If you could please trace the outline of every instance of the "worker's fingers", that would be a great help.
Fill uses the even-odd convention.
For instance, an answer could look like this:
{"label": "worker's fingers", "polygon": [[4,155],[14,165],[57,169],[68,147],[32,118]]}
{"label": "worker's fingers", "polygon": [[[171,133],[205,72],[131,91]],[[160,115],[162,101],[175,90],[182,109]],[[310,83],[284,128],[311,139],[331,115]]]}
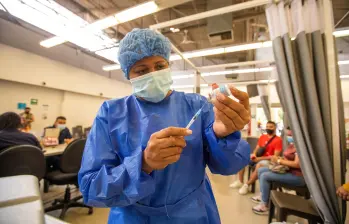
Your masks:
{"label": "worker's fingers", "polygon": [[184,128],[174,127],[168,127],[156,133],[156,138],[160,139],[162,138],[166,138],[172,136],[187,136],[192,134],[192,131],[188,129]]}
{"label": "worker's fingers", "polygon": [[248,117],[245,118],[247,119],[244,119],[241,117],[233,110],[223,104],[222,105],[219,101],[213,100],[217,102],[214,103],[216,109],[223,113],[231,120],[232,120],[235,125],[235,127],[239,130],[243,129],[243,128],[246,124],[247,120],[248,122]]}
{"label": "worker's fingers", "polygon": [[233,85],[229,84],[228,85],[228,86],[233,96],[238,99],[241,104],[245,107],[245,109],[249,111],[250,109],[249,99],[249,95],[245,92],[239,90],[234,87]]}
{"label": "worker's fingers", "polygon": [[158,139],[156,141],[157,147],[158,149],[162,149],[172,147],[179,147],[184,148],[186,146],[186,142],[184,138],[185,137],[179,136],[170,136],[170,137]]}
{"label": "worker's fingers", "polygon": [[166,164],[171,164],[177,162],[180,158],[180,154],[176,154],[178,155],[171,156],[164,158],[164,162],[168,163]]}
{"label": "worker's fingers", "polygon": [[215,119],[220,121],[225,125],[227,129],[236,129],[235,125],[234,124],[233,120],[229,119],[224,113],[220,111],[215,107],[213,108],[215,115]]}
{"label": "worker's fingers", "polygon": [[180,155],[182,152],[183,148],[179,147],[171,147],[169,148],[161,149],[159,152],[160,157],[163,158],[172,157],[170,156]]}
{"label": "worker's fingers", "polygon": [[236,112],[245,122],[248,122],[250,119],[250,111],[245,108],[242,104],[235,101],[224,95],[225,94],[218,93],[217,96],[217,101],[218,101]]}
{"label": "worker's fingers", "polygon": [[213,104],[215,108],[227,115],[231,120],[233,120],[238,117],[239,117],[239,114],[233,110],[229,107],[219,101],[215,99],[213,101],[212,99],[212,104]]}

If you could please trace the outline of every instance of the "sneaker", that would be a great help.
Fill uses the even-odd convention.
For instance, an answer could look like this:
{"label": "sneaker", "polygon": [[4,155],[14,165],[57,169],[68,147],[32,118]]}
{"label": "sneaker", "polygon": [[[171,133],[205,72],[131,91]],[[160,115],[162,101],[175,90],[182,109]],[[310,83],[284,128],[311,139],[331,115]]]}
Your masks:
{"label": "sneaker", "polygon": [[261,195],[256,195],[258,196],[251,197],[251,201],[258,204],[261,202]]}
{"label": "sneaker", "polygon": [[265,207],[267,206],[263,203],[260,203],[260,204],[252,208],[252,209],[255,214],[262,215],[268,215],[269,211],[268,207]]}
{"label": "sneaker", "polygon": [[230,183],[229,187],[236,189],[241,188],[243,186],[243,182],[242,184],[239,180],[234,181],[231,185]]}
{"label": "sneaker", "polygon": [[246,184],[244,184],[239,190],[239,194],[242,195],[246,195],[249,191],[249,186]]}

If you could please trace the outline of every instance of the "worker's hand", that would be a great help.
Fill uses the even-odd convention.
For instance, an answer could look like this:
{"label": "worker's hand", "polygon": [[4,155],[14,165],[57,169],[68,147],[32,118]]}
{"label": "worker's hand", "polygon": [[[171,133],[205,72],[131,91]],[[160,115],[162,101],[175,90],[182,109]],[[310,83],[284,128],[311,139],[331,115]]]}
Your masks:
{"label": "worker's hand", "polygon": [[142,170],[147,173],[151,173],[154,169],[155,170],[163,169],[169,165],[179,160],[181,154],[183,149],[186,145],[184,137],[192,134],[192,131],[188,129],[175,127],[169,127],[153,134],[151,136],[149,140],[146,148],[143,153],[143,159]]}
{"label": "worker's hand", "polygon": [[[218,93],[216,97],[212,102],[214,106],[215,117],[215,121],[213,125],[213,129],[217,137],[220,138],[227,136],[232,133],[243,129],[245,125],[249,123],[250,119],[249,97],[247,93],[240,91],[234,87],[230,86],[230,90],[234,97],[240,101],[237,102],[224,95],[225,94]],[[219,87],[216,83],[212,86],[214,90]]]}
{"label": "worker's hand", "polygon": [[341,198],[346,201],[349,201],[349,192],[345,190],[343,186],[342,186],[338,188],[337,191],[337,195]]}

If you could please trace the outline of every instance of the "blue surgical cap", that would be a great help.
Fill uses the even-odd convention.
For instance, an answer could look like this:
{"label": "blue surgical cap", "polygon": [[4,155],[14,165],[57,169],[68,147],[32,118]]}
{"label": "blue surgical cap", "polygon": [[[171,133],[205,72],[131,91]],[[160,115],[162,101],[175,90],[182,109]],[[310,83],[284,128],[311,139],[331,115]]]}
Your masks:
{"label": "blue surgical cap", "polygon": [[170,54],[171,50],[171,45],[169,40],[164,36],[152,30],[148,29],[141,29],[135,28],[124,37],[120,43],[119,48],[118,55],[118,59],[120,63],[122,71],[123,71],[127,79],[129,79],[129,72],[132,66],[138,61],[146,57],[153,56],[160,56],[169,61]]}

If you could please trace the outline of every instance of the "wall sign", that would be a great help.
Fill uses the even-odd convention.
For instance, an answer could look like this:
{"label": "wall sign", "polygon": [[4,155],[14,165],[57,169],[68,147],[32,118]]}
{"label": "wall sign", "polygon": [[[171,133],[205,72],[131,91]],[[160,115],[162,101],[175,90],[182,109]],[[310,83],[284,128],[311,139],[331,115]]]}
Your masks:
{"label": "wall sign", "polygon": [[37,105],[38,103],[38,99],[31,99],[30,102],[31,105]]}
{"label": "wall sign", "polygon": [[22,110],[24,110],[26,107],[26,103],[18,103],[17,105],[17,109]]}

